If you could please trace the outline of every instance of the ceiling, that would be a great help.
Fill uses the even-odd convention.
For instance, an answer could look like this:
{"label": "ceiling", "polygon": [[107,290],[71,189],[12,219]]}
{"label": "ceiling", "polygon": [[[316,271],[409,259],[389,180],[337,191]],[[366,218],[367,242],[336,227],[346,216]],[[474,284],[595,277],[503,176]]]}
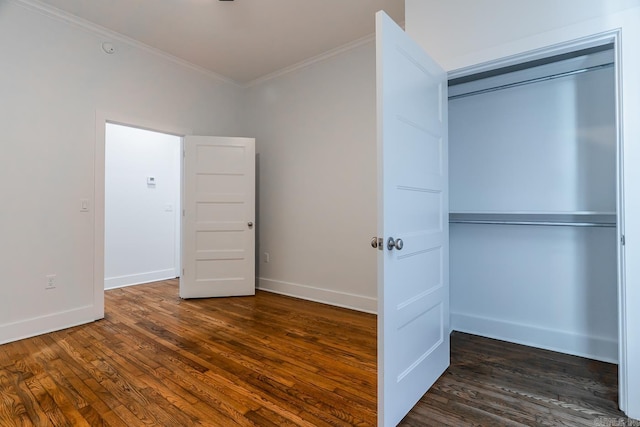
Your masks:
{"label": "ceiling", "polygon": [[374,13],[383,9],[397,22],[404,22],[404,0],[237,0],[233,1],[199,0],[40,0],[40,2],[56,8],[165,52],[241,84],[247,83],[374,33]]}

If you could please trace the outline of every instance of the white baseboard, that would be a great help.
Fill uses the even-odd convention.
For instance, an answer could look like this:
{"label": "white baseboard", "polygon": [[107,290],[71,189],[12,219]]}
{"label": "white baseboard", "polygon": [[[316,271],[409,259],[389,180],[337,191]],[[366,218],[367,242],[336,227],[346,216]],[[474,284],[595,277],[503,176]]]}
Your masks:
{"label": "white baseboard", "polygon": [[377,299],[360,295],[342,292],[298,284],[262,278],[258,278],[258,289],[266,291],[312,301],[374,314],[377,314]]}
{"label": "white baseboard", "polygon": [[176,272],[174,268],[170,269],[155,271],[129,275],[105,278],[105,289],[112,289],[135,285],[176,278]]}
{"label": "white baseboard", "polygon": [[451,312],[451,329],[453,330],[539,348],[617,364],[618,360],[618,341],[605,338],[582,335],[564,331],[541,328],[529,325],[518,324],[500,320]]}
{"label": "white baseboard", "polygon": [[93,306],[86,306],[75,309],[11,323],[0,325],[0,344],[2,344],[23,339],[84,324],[89,323],[95,320],[95,311]]}

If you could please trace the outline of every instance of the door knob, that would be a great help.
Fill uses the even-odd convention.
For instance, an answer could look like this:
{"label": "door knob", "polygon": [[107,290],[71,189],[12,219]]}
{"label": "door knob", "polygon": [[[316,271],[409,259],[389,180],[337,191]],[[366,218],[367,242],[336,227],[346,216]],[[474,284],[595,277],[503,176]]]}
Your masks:
{"label": "door knob", "polygon": [[395,246],[396,250],[402,250],[403,246],[403,242],[402,239],[398,238],[399,239],[394,239],[393,237],[389,237],[387,241],[387,249],[389,250],[393,250]]}
{"label": "door knob", "polygon": [[251,228],[253,227],[253,222],[248,222],[248,227]]}

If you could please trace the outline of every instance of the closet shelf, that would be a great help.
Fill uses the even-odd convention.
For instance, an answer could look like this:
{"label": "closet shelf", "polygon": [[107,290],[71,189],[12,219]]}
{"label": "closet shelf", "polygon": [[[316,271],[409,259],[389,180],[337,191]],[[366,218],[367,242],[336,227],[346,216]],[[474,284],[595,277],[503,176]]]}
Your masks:
{"label": "closet shelf", "polygon": [[586,227],[616,227],[616,214],[611,212],[499,212],[451,212],[449,215],[449,223],[458,224],[486,224],[511,225],[563,226]]}

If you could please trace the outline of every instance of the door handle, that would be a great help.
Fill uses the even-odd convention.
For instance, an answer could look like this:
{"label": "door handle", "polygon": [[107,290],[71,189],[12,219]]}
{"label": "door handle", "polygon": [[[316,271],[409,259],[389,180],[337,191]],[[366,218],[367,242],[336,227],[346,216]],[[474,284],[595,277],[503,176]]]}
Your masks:
{"label": "door handle", "polygon": [[387,249],[389,250],[393,250],[395,246],[396,250],[402,250],[403,246],[403,242],[402,239],[398,238],[399,239],[394,239],[393,237],[389,237],[387,241]]}

